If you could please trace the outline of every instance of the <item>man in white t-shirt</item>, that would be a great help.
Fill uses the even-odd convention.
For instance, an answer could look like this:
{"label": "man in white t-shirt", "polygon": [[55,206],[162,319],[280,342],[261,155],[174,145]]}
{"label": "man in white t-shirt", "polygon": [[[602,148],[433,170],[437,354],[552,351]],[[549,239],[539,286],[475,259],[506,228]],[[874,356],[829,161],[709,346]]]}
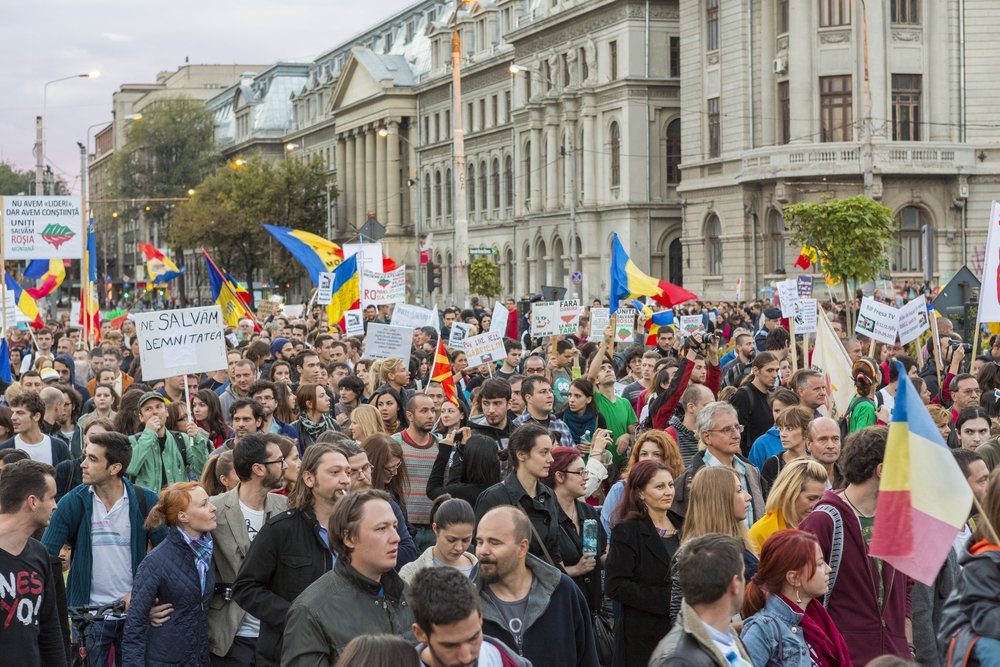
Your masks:
{"label": "man in white t-shirt", "polygon": [[70,458],[69,446],[60,439],[43,434],[39,426],[45,412],[45,405],[37,393],[29,392],[11,398],[8,404],[12,412],[11,419],[15,434],[12,438],[0,443],[0,451],[7,449],[20,449],[26,451],[31,459],[54,466]]}
{"label": "man in white t-shirt", "polygon": [[214,548],[213,553],[216,570],[216,593],[208,614],[211,666],[243,666],[256,664],[256,648],[260,625],[259,620],[241,609],[231,598],[231,589],[252,541],[268,519],[286,509],[286,497],[270,492],[282,487],[286,464],[278,444],[280,435],[253,433],[240,438],[233,448],[233,467],[241,482],[236,488],[211,499],[217,510],[217,527],[213,532]]}
{"label": "man in white t-shirt", "polygon": [[507,645],[483,633],[480,601],[475,585],[458,570],[448,566],[421,569],[413,579],[407,596],[414,616],[413,631],[419,642],[417,652],[423,667],[445,667],[476,664],[480,667],[501,667],[505,665],[525,666],[530,664]]}

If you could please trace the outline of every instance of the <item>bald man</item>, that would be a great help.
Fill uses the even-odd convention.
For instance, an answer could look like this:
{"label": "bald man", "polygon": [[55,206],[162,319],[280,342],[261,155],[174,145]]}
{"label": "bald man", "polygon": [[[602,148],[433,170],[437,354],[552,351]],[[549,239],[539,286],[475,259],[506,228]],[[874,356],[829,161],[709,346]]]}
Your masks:
{"label": "bald man", "polygon": [[819,462],[827,469],[828,477],[827,487],[835,489],[841,487],[841,470],[839,462],[842,447],[840,425],[830,417],[818,417],[811,422],[808,432],[807,448],[813,459]]}

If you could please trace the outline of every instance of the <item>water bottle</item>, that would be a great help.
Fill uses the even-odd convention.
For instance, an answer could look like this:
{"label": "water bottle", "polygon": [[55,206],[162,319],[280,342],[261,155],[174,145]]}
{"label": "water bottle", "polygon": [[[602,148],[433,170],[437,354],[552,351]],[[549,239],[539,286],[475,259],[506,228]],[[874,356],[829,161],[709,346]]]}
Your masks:
{"label": "water bottle", "polygon": [[590,429],[586,430],[581,439],[581,442],[587,443],[591,442],[592,434]]}
{"label": "water bottle", "polygon": [[582,540],[583,544],[583,552],[584,556],[596,556],[598,545],[598,527],[596,519],[584,519],[583,524]]}

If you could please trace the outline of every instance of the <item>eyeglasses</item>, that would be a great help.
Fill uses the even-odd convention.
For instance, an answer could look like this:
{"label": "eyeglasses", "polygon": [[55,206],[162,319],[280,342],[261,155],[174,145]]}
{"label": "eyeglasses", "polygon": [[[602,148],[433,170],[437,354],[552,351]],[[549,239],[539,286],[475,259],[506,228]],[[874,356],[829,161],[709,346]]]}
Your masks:
{"label": "eyeglasses", "polygon": [[742,434],[744,431],[744,425],[731,425],[721,429],[712,429],[704,431],[710,433],[714,432],[718,432],[723,433],[729,435],[738,434]]}
{"label": "eyeglasses", "polygon": [[356,478],[361,476],[366,473],[371,473],[374,469],[374,465],[368,463],[360,468],[356,469],[353,468],[349,470],[349,474],[352,478]]}
{"label": "eyeglasses", "polygon": [[287,467],[287,464],[284,458],[268,461],[264,461],[258,462],[262,465],[280,464],[282,468]]}
{"label": "eyeglasses", "polygon": [[584,480],[590,478],[590,472],[585,469],[580,471],[570,471],[568,470],[564,472],[567,474],[571,474],[578,475]]}

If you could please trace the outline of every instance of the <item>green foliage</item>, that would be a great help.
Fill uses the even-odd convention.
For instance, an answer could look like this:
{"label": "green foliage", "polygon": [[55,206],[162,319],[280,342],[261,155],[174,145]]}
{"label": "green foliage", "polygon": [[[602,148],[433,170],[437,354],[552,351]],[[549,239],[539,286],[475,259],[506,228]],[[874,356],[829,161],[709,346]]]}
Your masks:
{"label": "green foliage", "polygon": [[[34,182],[35,178],[33,170],[18,170],[12,165],[5,163],[0,163],[0,195],[12,196],[21,195],[35,195]],[[69,190],[64,180],[58,178],[55,182],[54,194],[59,195],[69,194]],[[46,174],[46,178],[50,178],[52,174]]]}
{"label": "green foliage", "polygon": [[[327,220],[326,207],[327,181],[323,164],[319,157],[310,162],[291,160],[276,162],[255,155],[244,159],[241,166],[223,165],[195,187],[195,195],[176,209],[168,222],[171,245],[186,248],[205,247],[223,267],[235,274],[249,277],[255,269],[261,269],[268,278],[279,283],[296,279],[306,273],[263,228],[262,223],[275,224],[325,235]],[[331,199],[337,194],[331,186]]]}
{"label": "green foliage", "polygon": [[500,281],[499,268],[492,258],[478,256],[471,261],[469,272],[469,287],[472,294],[490,298],[498,297],[502,292],[503,287]]}
{"label": "green foliage", "polygon": [[818,251],[825,274],[860,283],[875,279],[887,268],[889,256],[896,244],[895,235],[898,229],[890,209],[867,197],[857,196],[845,199],[831,199],[817,203],[801,203],[785,207],[784,216],[796,243],[813,247]]}

